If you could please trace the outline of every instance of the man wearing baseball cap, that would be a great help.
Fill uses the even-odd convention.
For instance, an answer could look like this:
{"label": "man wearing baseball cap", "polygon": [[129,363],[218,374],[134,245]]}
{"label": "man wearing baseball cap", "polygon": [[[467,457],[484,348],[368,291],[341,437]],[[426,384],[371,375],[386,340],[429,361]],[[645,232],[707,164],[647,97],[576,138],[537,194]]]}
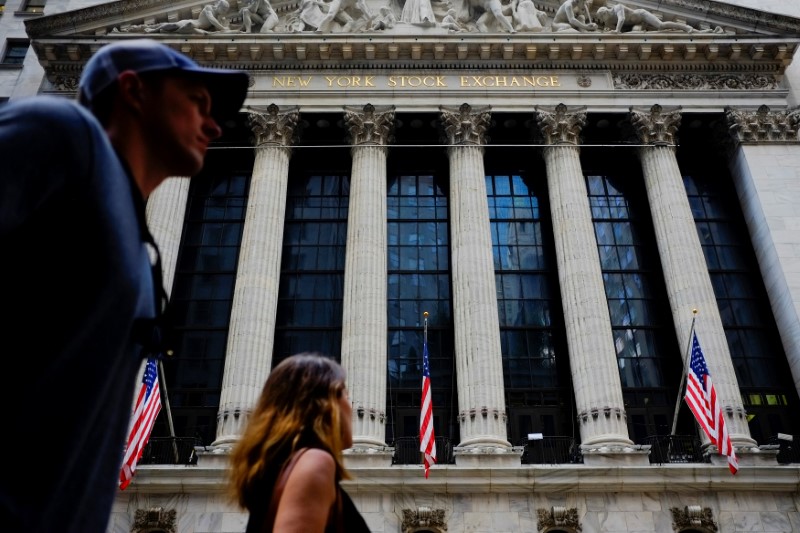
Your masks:
{"label": "man wearing baseball cap", "polygon": [[0,454],[17,464],[0,474],[0,525],[7,532],[43,532],[105,533],[115,497],[138,373],[143,359],[164,350],[159,329],[166,299],[161,283],[160,262],[152,263],[147,249],[157,250],[146,224],[144,205],[149,194],[169,176],[193,176],[201,170],[208,145],[220,136],[225,119],[234,118],[246,96],[249,78],[245,72],[204,68],[170,47],[143,38],[104,45],[86,64],[79,85],[79,103],[63,98],[36,96],[0,105],[0,214],[0,292],[6,312],[0,326],[7,363],[14,371],[0,388],[0,401],[6,406]]}

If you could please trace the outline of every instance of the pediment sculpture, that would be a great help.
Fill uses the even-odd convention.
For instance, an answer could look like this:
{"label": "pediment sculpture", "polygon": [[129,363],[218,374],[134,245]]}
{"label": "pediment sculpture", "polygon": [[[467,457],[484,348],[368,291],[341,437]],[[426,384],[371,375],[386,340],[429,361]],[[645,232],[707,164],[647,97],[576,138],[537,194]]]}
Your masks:
{"label": "pediment sculpture", "polygon": [[593,9],[591,0],[563,0],[552,16],[537,7],[533,0],[376,0],[335,0],[300,0],[294,10],[279,14],[267,0],[246,0],[233,10],[231,4],[238,0],[216,0],[204,6],[194,18],[168,22],[154,22],[117,27],[114,32],[198,34],[223,33],[344,33],[377,32],[410,33],[503,32],[507,33],[530,32],[630,33],[645,32],[723,33],[722,27],[700,28],[680,20],[664,20],[657,14],[642,8],[633,8],[620,2],[606,2]]}

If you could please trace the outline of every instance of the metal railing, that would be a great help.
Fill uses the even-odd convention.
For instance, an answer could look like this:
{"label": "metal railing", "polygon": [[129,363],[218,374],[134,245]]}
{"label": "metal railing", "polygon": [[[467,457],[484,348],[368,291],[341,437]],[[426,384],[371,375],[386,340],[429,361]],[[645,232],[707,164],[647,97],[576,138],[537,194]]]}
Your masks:
{"label": "metal railing", "polygon": [[579,446],[573,437],[567,436],[544,436],[540,439],[531,440],[524,442],[524,449],[521,460],[522,464],[574,464],[583,463],[583,458]]}
{"label": "metal railing", "polygon": [[157,464],[164,465],[168,464],[181,465],[197,464],[197,456],[195,452],[195,446],[200,444],[198,439],[192,438],[164,437],[151,437],[148,441],[143,451],[142,456],[137,464]]}
{"label": "metal railing", "polygon": [[[408,465],[423,464],[422,454],[419,450],[420,442],[418,437],[402,437],[396,439],[394,443],[394,453],[391,464]],[[445,437],[435,437],[437,456],[437,464],[455,464],[453,449],[453,445],[450,439]]]}
{"label": "metal railing", "polygon": [[684,463],[703,463],[707,461],[702,452],[700,440],[696,436],[686,435],[658,435],[645,438],[643,444],[651,445],[649,460],[651,464]]}
{"label": "metal railing", "polygon": [[768,444],[773,445],[779,445],[779,451],[777,457],[777,462],[780,464],[793,464],[800,463],[800,436],[796,435],[785,435],[781,434],[770,438]]}

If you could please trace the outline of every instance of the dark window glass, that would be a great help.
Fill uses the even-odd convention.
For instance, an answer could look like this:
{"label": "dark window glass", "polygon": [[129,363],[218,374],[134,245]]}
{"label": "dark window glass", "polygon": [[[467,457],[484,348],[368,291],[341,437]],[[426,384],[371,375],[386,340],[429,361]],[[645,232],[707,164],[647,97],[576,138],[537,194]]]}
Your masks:
{"label": "dark window glass", "polygon": [[349,183],[349,175],[309,172],[301,169],[293,172],[289,180],[282,256],[281,277],[279,290],[273,366],[290,355],[305,351],[319,351],[340,359],[345,251],[346,247]]}
{"label": "dark window glass", "polygon": [[[422,373],[422,358],[424,339],[424,312],[428,312],[428,342],[436,436],[453,438],[456,434],[451,413],[455,410],[451,298],[449,268],[448,200],[438,177],[435,173],[409,173],[390,176],[388,182],[387,202],[388,224],[388,278],[387,282],[388,310],[388,373],[387,400],[389,411],[386,433],[387,442],[394,442],[396,438],[418,436]],[[404,422],[408,412],[414,412],[414,423]]]}
{"label": "dark window glass", "polygon": [[22,11],[29,13],[43,13],[46,2],[46,0],[25,0],[22,5]]}
{"label": "dark window glass", "polygon": [[800,434],[797,413],[797,392],[788,378],[790,374],[781,342],[737,198],[729,177],[719,171],[726,166],[707,167],[688,160],[682,165],[690,170],[684,173],[684,183],[707,264],[743,400],[748,417],[751,434],[761,444],[778,433]]}
{"label": "dark window glass", "polygon": [[9,65],[19,65],[23,64],[26,55],[29,47],[29,42],[22,40],[8,40],[3,58],[3,63]]}
{"label": "dark window glass", "polygon": [[[215,154],[210,153],[205,170],[191,180],[183,234],[170,303],[175,309],[178,328],[178,345],[175,357],[163,360],[176,436],[196,437],[208,445],[215,439],[217,412],[219,404],[236,270],[245,213],[250,171],[235,172],[215,163]],[[169,435],[163,415],[157,427],[161,436]]]}

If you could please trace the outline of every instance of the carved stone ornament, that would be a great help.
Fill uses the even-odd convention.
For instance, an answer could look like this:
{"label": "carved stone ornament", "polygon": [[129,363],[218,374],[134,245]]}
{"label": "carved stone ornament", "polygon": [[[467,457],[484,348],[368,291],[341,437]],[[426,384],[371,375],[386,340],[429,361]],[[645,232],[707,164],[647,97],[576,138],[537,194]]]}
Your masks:
{"label": "carved stone ornament", "polygon": [[771,75],[741,74],[710,74],[706,75],[694,74],[652,74],[627,73],[623,74],[613,74],[613,81],[615,89],[636,90],[749,90],[772,89],[778,88],[779,83],[776,77]]}
{"label": "carved stone ornament", "polygon": [[350,142],[354,145],[386,145],[393,141],[395,110],[394,106],[390,106],[377,110],[372,104],[367,104],[362,108],[346,106],[344,119],[351,138]]}
{"label": "carved stone ornament", "polygon": [[554,506],[549,509],[537,509],[537,527],[540,532],[547,532],[554,528],[565,528],[569,529],[574,533],[583,531],[579,521],[577,508],[566,508],[562,506]]}
{"label": "carved stone ornament", "polygon": [[541,108],[537,107],[535,113],[535,118],[541,132],[547,145],[571,144],[575,145],[579,144],[579,136],[582,129],[586,122],[586,107],[578,108],[570,112],[565,104],[562,103],[551,109]]}
{"label": "carved stone ornament", "polygon": [[475,110],[469,104],[465,103],[458,108],[440,106],[444,133],[443,142],[450,145],[482,145],[488,142],[489,138],[486,134],[491,121],[490,107],[485,107]]}
{"label": "carved stone ornament", "polygon": [[696,505],[690,505],[682,509],[675,507],[671,508],[673,519],[673,529],[677,532],[693,528],[701,527],[710,532],[714,532],[718,531],[717,526],[713,519],[713,515],[710,507],[702,508]]}
{"label": "carved stone ornament", "polygon": [[56,90],[61,91],[77,92],[79,85],[79,76],[62,76],[60,75],[55,77],[53,81],[53,85]]}
{"label": "carved stone ornament", "polygon": [[730,132],[736,141],[748,143],[771,142],[798,142],[798,128],[800,124],[800,108],[784,111],[771,111],[768,106],[763,105],[755,111],[726,107],[725,112]]}
{"label": "carved stone ornament", "polygon": [[293,143],[299,116],[298,109],[294,108],[281,112],[278,106],[270,103],[265,112],[257,108],[250,108],[247,121],[254,135],[253,140],[256,147],[267,144],[288,147]]}
{"label": "carved stone ornament", "polygon": [[447,525],[445,521],[445,509],[433,509],[426,507],[420,507],[416,510],[408,509],[403,509],[403,519],[401,529],[402,533],[413,533],[421,529],[429,530],[434,529],[440,532],[447,532]]}
{"label": "carved stone ornament", "polygon": [[677,131],[680,125],[681,115],[681,107],[675,107],[665,111],[660,105],[656,104],[647,110],[636,108],[630,108],[630,121],[634,128],[639,141],[643,144],[652,145],[675,145]]}
{"label": "carved stone ornament", "polygon": [[158,530],[170,533],[174,533],[177,531],[176,524],[176,510],[166,510],[160,507],[156,507],[146,510],[138,508],[135,512],[134,523],[132,527],[132,533],[144,533],[154,530]]}

